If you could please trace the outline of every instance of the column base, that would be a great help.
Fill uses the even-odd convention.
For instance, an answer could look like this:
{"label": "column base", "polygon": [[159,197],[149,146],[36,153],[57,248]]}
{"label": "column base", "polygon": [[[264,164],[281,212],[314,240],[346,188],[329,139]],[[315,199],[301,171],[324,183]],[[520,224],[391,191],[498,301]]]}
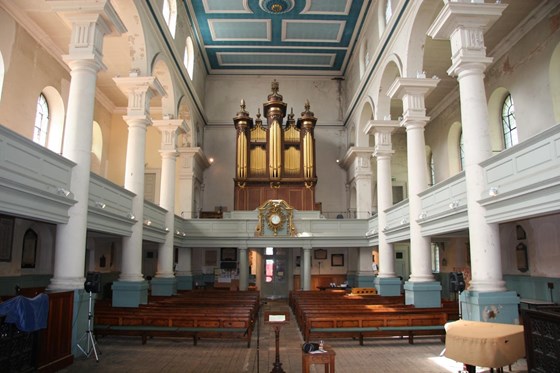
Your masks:
{"label": "column base", "polygon": [[460,312],[465,320],[486,322],[512,324],[520,324],[519,313],[519,298],[515,291],[493,292],[479,292],[466,290],[460,294]]}
{"label": "column base", "polygon": [[178,275],[180,276],[176,276],[177,284],[177,290],[192,290],[193,288],[193,276],[191,275]]}
{"label": "column base", "polygon": [[141,304],[148,304],[148,281],[142,281],[129,282],[125,281],[115,281],[112,285],[112,303],[113,307],[137,307]]}
{"label": "column base", "polygon": [[433,281],[427,282],[411,282],[409,281],[404,284],[405,296],[405,304],[411,304],[420,308],[437,307],[441,307],[441,283]]}
{"label": "column base", "polygon": [[354,284],[356,284],[352,287],[357,287],[370,288],[374,287],[374,281],[376,276],[372,275],[374,274],[369,275],[357,274],[355,278],[354,279]]}
{"label": "column base", "polygon": [[379,295],[386,296],[397,296],[401,295],[402,285],[402,280],[398,277],[375,277],[374,284],[376,289]]}
{"label": "column base", "polygon": [[175,277],[156,277],[151,280],[151,295],[158,296],[171,296],[177,294],[177,281]]}

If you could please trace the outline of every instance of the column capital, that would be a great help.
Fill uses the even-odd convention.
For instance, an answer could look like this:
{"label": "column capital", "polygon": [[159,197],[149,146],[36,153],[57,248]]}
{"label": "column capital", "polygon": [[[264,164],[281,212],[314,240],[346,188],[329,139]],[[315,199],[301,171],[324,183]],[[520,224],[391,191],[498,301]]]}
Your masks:
{"label": "column capital", "polygon": [[447,2],[426,34],[434,39],[450,40],[452,53],[452,65],[448,72],[449,75],[459,75],[465,68],[464,64],[470,64],[470,69],[484,71],[487,65],[491,63],[493,59],[486,56],[486,49],[484,41],[484,32],[489,29],[500,16],[507,6],[507,4],[497,4],[481,2],[477,3],[455,2]]}
{"label": "column capital", "polygon": [[404,119],[400,124],[408,129],[418,127],[419,125],[424,126],[430,118],[425,116],[425,96],[437,86],[440,80],[436,78],[429,79],[427,78],[406,78],[398,77],[390,87],[387,94],[392,98],[400,98],[403,102],[403,113]]}
{"label": "column capital", "polygon": [[390,98],[398,98],[403,99],[407,96],[419,96],[424,97],[435,88],[438,84],[440,80],[437,78],[415,78],[397,77],[389,88],[387,94]]}
{"label": "column capital", "polygon": [[149,115],[149,104],[152,97],[157,95],[164,96],[166,95],[164,88],[156,77],[148,76],[138,76],[138,71],[131,71],[128,77],[115,77],[113,79],[121,91],[128,96],[127,116]]}
{"label": "column capital", "polygon": [[394,152],[392,148],[392,139],[391,135],[400,125],[399,121],[387,120],[370,120],[367,125],[365,130],[366,134],[371,135],[373,134],[375,139],[375,143],[373,156],[379,158],[382,156],[386,156],[390,157]]}
{"label": "column capital", "polygon": [[57,13],[72,29],[68,55],[62,57],[67,62],[75,60],[96,60],[100,66],[99,70],[106,68],[102,63],[103,37],[108,34],[119,35],[127,31],[123,23],[112,6],[109,0],[99,1],[76,1],[48,0],[51,9]]}
{"label": "column capital", "polygon": [[373,154],[375,150],[373,147],[350,147],[347,151],[343,159],[340,163],[341,167],[347,170],[353,165],[356,170],[362,169],[366,169],[370,170],[370,165],[369,160]]}
{"label": "column capital", "polygon": [[178,150],[180,157],[185,161],[181,163],[181,168],[180,173],[188,171],[193,171],[198,168],[202,170],[202,171],[210,167],[212,164],[203,151],[200,147],[179,147]]}
{"label": "column capital", "polygon": [[112,35],[117,36],[128,31],[109,0],[99,0],[95,1],[87,0],[76,1],[58,0],[47,0],[47,2],[51,7],[51,9],[61,15],[67,22],[72,23],[76,20],[83,20],[85,16],[90,15],[100,17]]}
{"label": "column capital", "polygon": [[161,137],[160,153],[163,155],[165,154],[169,155],[178,156],[177,145],[177,140],[180,129],[184,123],[184,121],[180,119],[164,119],[162,120],[153,120],[153,125],[158,129],[162,136]]}

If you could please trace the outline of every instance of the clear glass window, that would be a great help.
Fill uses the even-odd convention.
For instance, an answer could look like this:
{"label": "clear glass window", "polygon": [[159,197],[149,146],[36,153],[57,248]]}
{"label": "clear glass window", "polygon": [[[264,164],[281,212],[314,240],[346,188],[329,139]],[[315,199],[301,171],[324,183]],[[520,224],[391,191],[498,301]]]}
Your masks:
{"label": "clear glass window", "polygon": [[516,122],[515,115],[515,109],[513,101],[510,93],[505,99],[502,108],[502,126],[504,138],[504,146],[506,149],[512,147],[518,143],[518,138]]}
{"label": "clear glass window", "polygon": [[49,122],[49,109],[47,101],[45,96],[41,93],[39,97],[37,102],[36,115],[34,129],[33,141],[43,146],[46,146]]}

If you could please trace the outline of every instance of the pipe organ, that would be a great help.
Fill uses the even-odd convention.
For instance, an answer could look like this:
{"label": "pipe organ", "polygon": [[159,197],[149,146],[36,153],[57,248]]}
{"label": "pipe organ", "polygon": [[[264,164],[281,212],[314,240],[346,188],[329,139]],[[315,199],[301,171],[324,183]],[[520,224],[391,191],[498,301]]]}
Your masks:
{"label": "pipe organ", "polygon": [[272,93],[268,95],[267,100],[263,105],[263,114],[267,121],[264,125],[259,108],[254,121],[246,109],[245,101],[241,99],[241,109],[233,119],[236,130],[236,153],[235,192],[235,210],[254,210],[267,201],[273,199],[282,199],[295,209],[302,210],[319,210],[315,202],[315,186],[317,182],[316,170],[314,129],[317,121],[310,109],[309,100],[304,103],[304,110],[296,121],[293,110],[286,117],[287,105],[279,92],[279,85],[275,79],[272,83]]}

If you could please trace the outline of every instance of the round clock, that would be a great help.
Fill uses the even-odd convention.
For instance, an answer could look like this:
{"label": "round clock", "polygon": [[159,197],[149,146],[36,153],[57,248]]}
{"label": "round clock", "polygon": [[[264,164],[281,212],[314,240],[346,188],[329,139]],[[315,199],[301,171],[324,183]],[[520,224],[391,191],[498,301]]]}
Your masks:
{"label": "round clock", "polygon": [[279,214],[275,213],[270,216],[269,220],[271,224],[276,225],[280,224],[282,220]]}

